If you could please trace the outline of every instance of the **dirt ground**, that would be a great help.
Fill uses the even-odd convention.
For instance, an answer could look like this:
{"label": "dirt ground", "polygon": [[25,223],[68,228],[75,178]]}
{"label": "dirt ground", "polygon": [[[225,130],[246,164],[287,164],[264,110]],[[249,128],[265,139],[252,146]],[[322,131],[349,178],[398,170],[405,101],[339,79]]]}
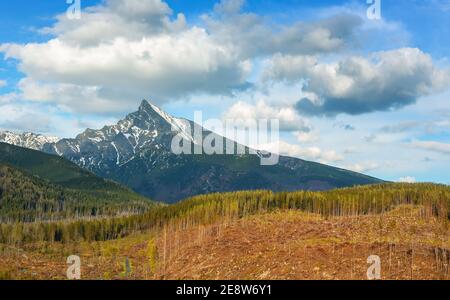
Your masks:
{"label": "dirt ground", "polygon": [[448,223],[422,216],[420,208],[410,207],[401,207],[388,214],[372,216],[324,218],[320,216],[294,211],[283,211],[248,217],[228,224],[221,223],[182,230],[170,228],[157,232],[138,234],[115,241],[66,245],[44,244],[21,247],[2,246],[0,254],[0,278],[29,279],[65,279],[68,265],[66,259],[71,254],[80,255],[82,279],[334,279],[367,279],[367,271],[371,264],[367,260],[370,255],[379,256],[381,264],[380,273],[382,279],[449,279],[449,261],[450,237]]}
{"label": "dirt ground", "polygon": [[181,242],[182,246],[167,261],[163,278],[176,279],[367,279],[367,270],[370,265],[367,260],[370,255],[377,255],[381,259],[381,279],[448,279],[448,251],[441,250],[449,247],[449,238],[448,231],[443,230],[438,222],[421,220],[416,215],[402,216],[394,215],[351,218],[334,218],[326,220],[321,217],[297,212],[282,212],[247,218],[227,226],[207,227],[193,234],[191,240],[198,239],[196,243]]}

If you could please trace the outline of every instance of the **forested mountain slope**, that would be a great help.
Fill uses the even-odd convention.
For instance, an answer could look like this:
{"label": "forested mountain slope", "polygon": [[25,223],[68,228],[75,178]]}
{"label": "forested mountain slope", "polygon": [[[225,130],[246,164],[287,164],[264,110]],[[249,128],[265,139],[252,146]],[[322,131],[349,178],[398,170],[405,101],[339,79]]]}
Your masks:
{"label": "forested mountain slope", "polygon": [[141,213],[156,204],[148,199],[114,182],[100,178],[89,172],[62,158],[36,151],[0,143],[0,221],[5,222],[13,222],[18,221],[29,222],[41,220],[57,220],[71,218],[107,216],[113,216],[121,214],[130,214]]}

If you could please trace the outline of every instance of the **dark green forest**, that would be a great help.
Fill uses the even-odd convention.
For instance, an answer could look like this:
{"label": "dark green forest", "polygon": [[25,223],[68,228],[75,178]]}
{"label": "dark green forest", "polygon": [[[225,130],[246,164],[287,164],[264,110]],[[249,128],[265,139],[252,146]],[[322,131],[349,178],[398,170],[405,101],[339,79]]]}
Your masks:
{"label": "dark green forest", "polygon": [[49,221],[85,218],[104,217],[110,217],[125,214],[136,214],[145,212],[154,204],[147,199],[125,189],[118,188],[114,189],[101,188],[89,189],[72,189],[53,184],[8,166],[0,166],[0,223]]}
{"label": "dark green forest", "polygon": [[450,187],[444,185],[428,184],[382,184],[341,189],[325,192],[315,192],[303,191],[287,193],[275,193],[268,191],[258,191],[223,193],[198,196],[170,206],[157,206],[153,207],[143,214],[122,217],[88,220],[49,222],[2,224],[0,228],[0,243],[16,244],[42,241],[55,242],[88,241],[100,241],[121,238],[137,231],[161,228],[168,225],[180,228],[204,224],[210,224],[217,221],[235,220],[249,215],[281,209],[291,209],[320,214],[326,217],[375,214],[387,212],[396,207],[403,204],[423,206],[424,213],[440,218],[445,222],[449,221]]}
{"label": "dark green forest", "polygon": [[137,231],[159,229],[168,225],[183,228],[190,226],[209,224],[218,221],[232,221],[249,215],[282,209],[293,209],[322,215],[326,217],[340,216],[378,214],[386,212],[402,204],[420,205],[429,216],[436,216],[447,222],[449,218],[450,187],[445,185],[429,184],[407,184],[385,183],[373,185],[366,185],[323,192],[301,191],[276,193],[264,190],[209,194],[193,197],[173,205],[157,204],[114,182],[100,178],[59,157],[31,150],[0,143],[0,243],[17,244],[32,242],[52,242],[101,241],[121,238]]}
{"label": "dark green forest", "polygon": [[0,223],[7,223],[21,222],[26,223],[39,221],[44,222],[62,220],[89,219],[89,218],[108,217],[143,213],[156,204],[150,200],[113,181],[101,178],[60,157],[43,153],[39,151],[18,147],[0,142]]}
{"label": "dark green forest", "polygon": [[128,189],[112,181],[101,178],[69,161],[58,156],[48,154],[38,151],[15,146],[4,143],[0,143],[0,165],[7,165],[26,172],[34,176],[55,184],[65,187],[75,189],[104,189],[129,191]]}

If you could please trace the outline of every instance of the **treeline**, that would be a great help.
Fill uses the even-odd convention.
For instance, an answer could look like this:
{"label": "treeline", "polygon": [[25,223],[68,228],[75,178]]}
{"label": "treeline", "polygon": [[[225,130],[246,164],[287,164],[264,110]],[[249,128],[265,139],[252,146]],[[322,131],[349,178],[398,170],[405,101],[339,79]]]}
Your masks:
{"label": "treeline", "polygon": [[92,187],[92,189],[72,189],[56,185],[8,166],[0,166],[0,223],[15,223],[19,222],[24,223],[42,221],[54,221],[66,219],[94,218],[101,216],[109,217],[116,216],[123,214],[141,214],[148,210],[154,204],[147,199],[124,189],[114,188],[109,189]]}
{"label": "treeline", "polygon": [[0,242],[12,244],[40,241],[60,242],[81,241],[100,241],[121,238],[135,231],[150,229],[157,229],[167,225],[176,226],[180,228],[203,224],[208,224],[221,220],[234,220],[248,215],[280,209],[294,209],[328,216],[337,216],[375,214],[383,213],[403,204],[422,205],[425,213],[448,222],[450,201],[450,187],[444,185],[426,184],[383,184],[342,189],[325,192],[313,192],[307,191],[275,193],[268,191],[255,191],[211,194],[192,198],[171,206],[160,206],[154,207],[144,214],[118,218],[100,219],[85,221],[21,224],[1,224],[0,229]]}

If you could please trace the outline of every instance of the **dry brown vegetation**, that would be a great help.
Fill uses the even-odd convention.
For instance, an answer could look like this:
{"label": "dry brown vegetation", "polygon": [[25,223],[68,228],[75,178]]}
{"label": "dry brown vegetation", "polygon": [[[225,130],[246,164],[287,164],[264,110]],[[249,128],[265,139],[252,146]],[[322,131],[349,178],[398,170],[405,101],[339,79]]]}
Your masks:
{"label": "dry brown vegetation", "polygon": [[[226,226],[210,226],[192,231],[190,235],[186,233],[180,237],[195,241],[197,235],[197,242],[177,241],[181,245],[168,261],[163,278],[180,279],[365,279],[368,266],[367,259],[370,255],[379,255],[382,261],[382,275],[384,279],[448,279],[448,250],[443,259],[441,249],[449,249],[448,228],[444,230],[437,220],[427,220],[418,218],[418,208],[408,208],[406,213],[382,216],[336,217],[326,219],[318,215],[308,214],[295,211],[284,211],[250,217]],[[437,258],[435,250],[439,251]]]}
{"label": "dry brown vegetation", "polygon": [[170,223],[157,230],[152,230],[111,241],[71,243],[67,244],[42,242],[24,245],[20,247],[2,245],[0,257],[0,276],[4,278],[29,279],[64,279],[67,266],[65,259],[73,253],[82,257],[82,279],[366,279],[368,255],[378,255],[382,260],[382,279],[449,279],[449,269],[450,230],[448,221],[429,214],[424,206],[400,205],[386,213],[352,216],[326,216],[294,210],[283,209],[246,216],[238,219],[223,218],[203,225],[181,226],[179,222]]}
{"label": "dry brown vegetation", "polygon": [[383,184],[322,192],[303,191],[288,193],[273,193],[269,191],[239,192],[199,196],[171,206],[157,206],[142,215],[88,221],[84,220],[23,224],[0,224],[0,278],[29,279],[66,279],[66,258],[71,255],[81,256],[83,279],[365,279],[368,266],[367,259],[370,254],[381,257],[383,279],[449,279],[449,250],[450,188],[444,185],[422,184]]}

